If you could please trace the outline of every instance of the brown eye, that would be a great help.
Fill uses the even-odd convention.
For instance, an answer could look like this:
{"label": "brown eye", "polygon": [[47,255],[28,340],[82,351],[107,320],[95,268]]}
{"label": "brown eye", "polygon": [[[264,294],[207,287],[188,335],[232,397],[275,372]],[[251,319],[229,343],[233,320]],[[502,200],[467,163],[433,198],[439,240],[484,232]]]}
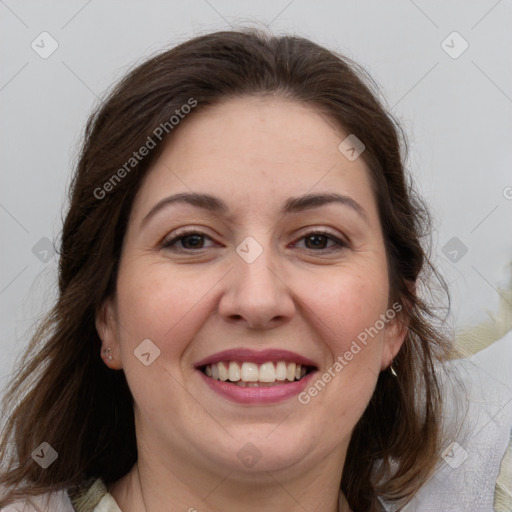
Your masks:
{"label": "brown eye", "polygon": [[[315,235],[310,235],[306,237],[305,238],[306,242],[306,246],[309,248],[316,249],[325,249],[328,239],[325,235],[317,234],[313,234]],[[310,244],[308,247],[308,242],[310,242]]]}
{"label": "brown eye", "polygon": [[208,248],[205,245],[205,239],[212,240],[205,234],[200,232],[194,231],[189,232],[183,233],[163,243],[162,247],[168,249],[179,251],[191,251]]}
{"label": "brown eye", "polygon": [[187,249],[193,249],[202,248],[204,241],[202,235],[194,234],[193,235],[189,235],[181,237],[181,242],[183,247]]}
{"label": "brown eye", "polygon": [[[318,251],[329,252],[334,251],[341,250],[348,247],[348,244],[340,240],[331,234],[326,232],[313,232],[306,235],[299,240],[305,240],[305,248],[309,250]],[[329,242],[332,244],[328,246]]]}

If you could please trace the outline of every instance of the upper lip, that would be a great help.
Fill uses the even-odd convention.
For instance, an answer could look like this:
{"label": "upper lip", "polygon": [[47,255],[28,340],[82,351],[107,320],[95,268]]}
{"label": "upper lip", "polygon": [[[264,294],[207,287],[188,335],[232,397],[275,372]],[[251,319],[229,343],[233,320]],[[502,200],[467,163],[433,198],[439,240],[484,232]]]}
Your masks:
{"label": "upper lip", "polygon": [[215,353],[201,360],[194,365],[197,368],[217,363],[221,361],[243,361],[259,364],[271,361],[283,361],[299,363],[305,366],[311,366],[316,368],[317,364],[312,360],[301,355],[284,349],[268,349],[260,351],[244,348],[236,348]]}

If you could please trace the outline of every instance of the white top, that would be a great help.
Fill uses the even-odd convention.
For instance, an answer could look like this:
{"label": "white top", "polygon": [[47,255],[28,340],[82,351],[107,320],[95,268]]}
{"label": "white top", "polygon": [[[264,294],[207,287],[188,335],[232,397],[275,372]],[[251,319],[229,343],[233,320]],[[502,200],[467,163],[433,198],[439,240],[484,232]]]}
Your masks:
{"label": "white top", "polygon": [[[503,338],[467,359],[454,360],[450,364],[449,377],[458,375],[467,390],[462,395],[444,381],[445,390],[450,393],[445,403],[446,409],[444,417],[449,421],[454,421],[458,417],[464,417],[463,427],[454,438],[449,440],[443,454],[443,464],[428,482],[424,484],[412,501],[404,508],[402,512],[494,512],[494,501],[496,481],[500,472],[500,465],[508,445],[511,441],[512,421],[512,331],[509,331]],[[512,503],[508,503],[506,510],[512,510]]]}
{"label": "white top", "polygon": [[[0,512],[75,512],[68,495],[65,491],[59,491],[31,498],[25,502],[17,502],[2,509]],[[94,512],[122,512],[113,497],[107,492],[94,509]]]}
{"label": "white top", "polygon": [[101,500],[95,508],[93,512],[122,512],[113,498],[108,492]]}

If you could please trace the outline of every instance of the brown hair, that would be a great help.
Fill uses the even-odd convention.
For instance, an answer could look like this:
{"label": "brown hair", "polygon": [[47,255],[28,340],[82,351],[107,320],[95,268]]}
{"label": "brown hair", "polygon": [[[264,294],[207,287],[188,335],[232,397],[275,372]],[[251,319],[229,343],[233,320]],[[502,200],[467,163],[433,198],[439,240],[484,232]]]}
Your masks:
{"label": "brown hair", "polygon": [[[21,496],[68,488],[88,477],[100,477],[109,484],[129,472],[137,457],[132,397],[123,372],[109,370],[99,357],[101,344],[94,323],[103,300],[115,293],[117,272],[127,220],[135,194],[165,142],[179,126],[171,128],[168,122],[192,98],[198,103],[189,115],[234,96],[253,95],[272,95],[310,104],[348,133],[355,135],[367,146],[362,156],[369,169],[376,196],[387,251],[390,285],[390,302],[404,303],[404,319],[410,330],[393,364],[399,377],[382,371],[372,399],[353,432],[340,485],[352,508],[361,512],[378,506],[377,496],[404,505],[434,470],[440,454],[442,396],[433,364],[449,358],[450,344],[437,326],[436,317],[411,284],[419,284],[431,267],[426,249],[420,243],[430,225],[426,209],[414,193],[404,171],[405,141],[398,125],[380,104],[374,83],[356,64],[306,39],[293,36],[276,37],[254,30],[219,32],[197,37],[155,56],[130,72],[113,90],[87,122],[81,154],[70,190],[70,206],[63,226],[59,270],[59,295],[57,303],[35,334],[5,397],[5,408],[11,408],[0,445],[0,456],[5,465],[0,482],[12,490],[0,503],[0,508]],[[157,141],[155,148],[109,187],[103,187],[133,155],[167,121],[168,134]],[[30,455],[41,442],[48,442],[58,453],[58,460],[43,471]]]}

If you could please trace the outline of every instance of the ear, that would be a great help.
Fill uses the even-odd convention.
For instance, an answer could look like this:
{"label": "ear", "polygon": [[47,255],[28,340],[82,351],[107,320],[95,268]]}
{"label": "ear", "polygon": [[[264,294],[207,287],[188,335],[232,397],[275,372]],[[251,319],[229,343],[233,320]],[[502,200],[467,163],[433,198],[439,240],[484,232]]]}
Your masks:
{"label": "ear", "polygon": [[[116,316],[115,304],[111,297],[103,302],[95,318],[95,326],[102,343],[101,347],[100,356],[105,364],[110,368],[117,370],[122,368],[122,364],[120,354]],[[109,347],[110,353],[106,353]]]}
{"label": "ear", "polygon": [[[396,302],[392,304],[386,313],[386,316],[394,310],[395,316],[391,320],[386,327],[384,344],[382,352],[381,366],[381,370],[387,369],[400,350],[404,342],[409,330],[410,311],[413,306],[404,296],[400,302]],[[416,289],[416,282],[411,281],[407,281],[406,284],[411,294],[415,297]]]}
{"label": "ear", "polygon": [[398,353],[408,333],[408,327],[405,315],[397,315],[397,316],[391,320],[385,329],[381,362],[381,369],[382,371],[389,367],[389,366]]}

